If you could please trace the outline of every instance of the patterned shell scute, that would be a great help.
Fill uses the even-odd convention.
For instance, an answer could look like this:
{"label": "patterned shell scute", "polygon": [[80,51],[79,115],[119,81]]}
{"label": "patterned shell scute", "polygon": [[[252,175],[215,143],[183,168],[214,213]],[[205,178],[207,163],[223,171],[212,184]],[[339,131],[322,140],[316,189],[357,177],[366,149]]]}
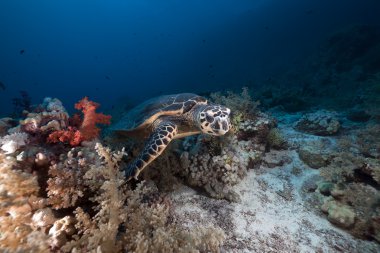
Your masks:
{"label": "patterned shell scute", "polygon": [[127,113],[117,124],[119,129],[130,130],[150,125],[154,120],[161,116],[170,115],[181,115],[187,112],[192,109],[194,105],[199,104],[207,104],[207,100],[204,98],[195,94],[189,93],[182,93],[180,94],[166,95],[153,98],[146,101],[137,106]]}

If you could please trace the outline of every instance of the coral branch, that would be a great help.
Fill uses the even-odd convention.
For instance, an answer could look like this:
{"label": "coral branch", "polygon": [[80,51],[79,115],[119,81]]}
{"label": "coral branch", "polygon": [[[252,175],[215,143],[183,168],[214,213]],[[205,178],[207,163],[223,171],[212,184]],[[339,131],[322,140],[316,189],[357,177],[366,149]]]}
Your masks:
{"label": "coral branch", "polygon": [[72,146],[78,146],[82,141],[86,141],[91,140],[99,136],[100,130],[95,124],[110,124],[111,116],[100,113],[96,113],[96,109],[101,105],[90,100],[86,97],[75,104],[75,108],[82,111],[83,115],[83,120],[76,113],[69,121],[71,125],[65,130],[60,130],[52,132],[48,137],[47,141],[51,143],[61,142],[68,143]]}

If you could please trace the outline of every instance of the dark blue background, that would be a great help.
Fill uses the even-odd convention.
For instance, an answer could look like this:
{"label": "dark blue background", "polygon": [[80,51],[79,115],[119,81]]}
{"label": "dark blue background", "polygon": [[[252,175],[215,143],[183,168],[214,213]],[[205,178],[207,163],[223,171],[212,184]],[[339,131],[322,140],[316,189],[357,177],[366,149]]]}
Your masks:
{"label": "dark blue background", "polygon": [[[6,90],[0,90],[0,116],[9,113],[12,108],[11,98],[17,96],[20,90],[27,90],[36,104],[45,96],[59,97],[68,109],[83,96],[101,102],[106,110],[122,98],[132,103],[160,93],[193,92],[205,92],[257,84],[274,73],[280,72],[288,66],[299,62],[329,34],[351,24],[379,24],[380,1],[376,0],[187,0],[125,0],[113,1],[88,0],[42,1],[0,0],[0,81],[6,85]],[[20,55],[20,50],[26,51]]]}

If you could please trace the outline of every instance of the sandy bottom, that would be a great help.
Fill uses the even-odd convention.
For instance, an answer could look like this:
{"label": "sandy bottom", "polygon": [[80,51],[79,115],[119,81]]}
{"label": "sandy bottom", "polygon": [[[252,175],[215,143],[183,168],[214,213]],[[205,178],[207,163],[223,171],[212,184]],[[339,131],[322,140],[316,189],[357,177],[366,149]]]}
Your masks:
{"label": "sandy bottom", "polygon": [[[221,228],[225,231],[227,238],[221,252],[356,252],[360,253],[371,252],[380,252],[380,245],[375,243],[358,239],[331,224],[320,211],[319,207],[306,200],[310,194],[308,184],[312,185],[318,178],[318,171],[310,168],[301,161],[295,148],[284,151],[272,151],[266,156],[262,165],[258,168],[249,170],[245,179],[233,188],[240,194],[242,202],[238,203],[230,203],[225,200],[212,199],[186,186],[182,186],[179,190],[172,193],[172,197],[175,208],[175,212],[179,220],[189,227],[200,225],[204,226],[213,225]],[[289,138],[294,138],[294,132],[288,131]]]}

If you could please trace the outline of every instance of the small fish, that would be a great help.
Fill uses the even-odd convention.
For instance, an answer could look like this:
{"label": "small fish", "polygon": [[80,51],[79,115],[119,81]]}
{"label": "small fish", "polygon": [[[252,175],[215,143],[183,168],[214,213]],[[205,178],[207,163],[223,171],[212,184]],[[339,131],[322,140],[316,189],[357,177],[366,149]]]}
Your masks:
{"label": "small fish", "polygon": [[20,55],[22,55],[26,52],[24,51],[26,50],[22,49],[19,51]]}
{"label": "small fish", "polygon": [[111,78],[107,75],[104,77],[108,80],[111,80]]}
{"label": "small fish", "polygon": [[4,83],[0,81],[0,89],[5,90],[6,88],[5,84]]}

